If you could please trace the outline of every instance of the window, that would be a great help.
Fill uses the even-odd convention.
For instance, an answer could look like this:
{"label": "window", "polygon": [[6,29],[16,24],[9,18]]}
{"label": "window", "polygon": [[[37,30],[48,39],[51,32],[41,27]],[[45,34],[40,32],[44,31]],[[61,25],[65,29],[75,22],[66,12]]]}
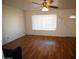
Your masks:
{"label": "window", "polygon": [[32,30],[56,30],[57,17],[56,15],[32,15]]}

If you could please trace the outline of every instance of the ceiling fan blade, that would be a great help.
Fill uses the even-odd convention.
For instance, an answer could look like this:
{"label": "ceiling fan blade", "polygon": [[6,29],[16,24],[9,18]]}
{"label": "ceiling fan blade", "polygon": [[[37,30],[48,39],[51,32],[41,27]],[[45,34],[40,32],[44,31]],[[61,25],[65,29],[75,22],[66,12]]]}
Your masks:
{"label": "ceiling fan blade", "polygon": [[42,5],[42,4],[34,2],[31,2],[38,5]]}
{"label": "ceiling fan blade", "polygon": [[45,1],[47,0],[42,0]]}
{"label": "ceiling fan blade", "polygon": [[50,4],[54,2],[53,0],[48,0],[49,5]]}
{"label": "ceiling fan blade", "polygon": [[48,6],[51,8],[59,8],[56,6]]}

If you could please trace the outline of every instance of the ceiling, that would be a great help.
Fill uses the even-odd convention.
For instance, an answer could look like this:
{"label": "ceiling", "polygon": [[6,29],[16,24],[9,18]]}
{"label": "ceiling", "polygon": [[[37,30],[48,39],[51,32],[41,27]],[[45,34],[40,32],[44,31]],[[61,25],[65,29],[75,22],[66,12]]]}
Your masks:
{"label": "ceiling", "polygon": [[[42,3],[43,0],[2,0],[3,2],[3,4],[5,4],[16,7],[26,10],[40,10],[42,7],[38,5],[31,3],[33,2]],[[54,0],[54,3],[52,5],[60,7],[58,8],[60,9],[76,9],[76,0]]]}

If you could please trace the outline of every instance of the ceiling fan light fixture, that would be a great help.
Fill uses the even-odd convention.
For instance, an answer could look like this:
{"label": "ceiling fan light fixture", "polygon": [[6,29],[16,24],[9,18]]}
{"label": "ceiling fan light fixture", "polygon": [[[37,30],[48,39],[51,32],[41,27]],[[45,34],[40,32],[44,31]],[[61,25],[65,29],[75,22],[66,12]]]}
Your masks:
{"label": "ceiling fan light fixture", "polygon": [[48,11],[48,8],[47,7],[43,7],[42,10],[43,11]]}

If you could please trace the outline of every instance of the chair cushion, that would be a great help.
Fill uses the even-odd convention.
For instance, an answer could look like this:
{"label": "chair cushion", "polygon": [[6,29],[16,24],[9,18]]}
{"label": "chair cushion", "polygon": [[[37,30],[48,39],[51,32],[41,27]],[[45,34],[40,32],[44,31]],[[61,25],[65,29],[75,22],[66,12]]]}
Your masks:
{"label": "chair cushion", "polygon": [[14,49],[9,49],[3,48],[4,57],[7,58],[20,59],[22,59],[22,51],[21,47],[18,47]]}

